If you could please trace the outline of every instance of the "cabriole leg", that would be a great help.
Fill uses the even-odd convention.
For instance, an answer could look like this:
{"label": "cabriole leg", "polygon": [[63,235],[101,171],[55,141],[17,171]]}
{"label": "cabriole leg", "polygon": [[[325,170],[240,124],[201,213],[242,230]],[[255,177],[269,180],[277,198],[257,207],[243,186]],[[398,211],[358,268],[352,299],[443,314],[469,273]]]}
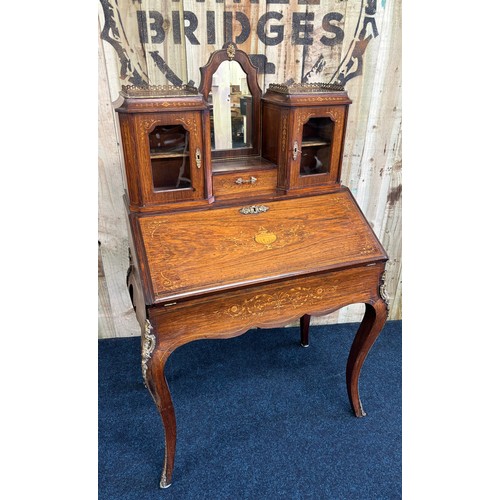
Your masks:
{"label": "cabriole leg", "polygon": [[150,324],[146,319],[146,331],[143,336],[142,363],[143,376],[145,381],[146,386],[149,390],[155,402],[163,422],[165,437],[165,450],[164,463],[160,483],[160,488],[168,488],[172,482],[176,442],[176,422],[174,408],[169,388],[165,378],[164,371],[165,364],[170,354],[168,351],[162,351],[155,349],[156,340]]}
{"label": "cabriole leg", "polygon": [[347,389],[352,409],[357,417],[361,417],[366,415],[363,409],[359,394],[359,378],[362,366],[368,353],[381,331],[387,318],[387,305],[385,301],[380,299],[372,305],[367,303],[364,317],[354,339],[349,355],[347,364],[346,375]]}
{"label": "cabriole leg", "polygon": [[301,346],[304,347],[309,347],[309,329],[311,316],[306,314],[300,318],[300,326],[301,342]]}

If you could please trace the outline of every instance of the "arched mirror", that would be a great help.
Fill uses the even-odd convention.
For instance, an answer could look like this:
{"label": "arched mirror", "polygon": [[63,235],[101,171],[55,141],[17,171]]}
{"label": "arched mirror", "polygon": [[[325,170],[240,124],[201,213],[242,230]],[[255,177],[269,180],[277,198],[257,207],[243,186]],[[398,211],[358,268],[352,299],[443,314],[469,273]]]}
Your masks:
{"label": "arched mirror", "polygon": [[229,43],[222,49],[212,53],[207,64],[201,68],[201,82],[199,90],[208,103],[210,115],[210,134],[212,154],[212,158],[234,158],[260,155],[260,107],[261,91],[257,81],[257,69],[251,62],[247,54],[237,49],[233,43]]}
{"label": "arched mirror", "polygon": [[247,76],[237,61],[222,61],[212,78],[212,86],[208,98],[210,113],[211,137],[211,147],[213,151],[247,148],[252,148],[252,95],[248,88]]}

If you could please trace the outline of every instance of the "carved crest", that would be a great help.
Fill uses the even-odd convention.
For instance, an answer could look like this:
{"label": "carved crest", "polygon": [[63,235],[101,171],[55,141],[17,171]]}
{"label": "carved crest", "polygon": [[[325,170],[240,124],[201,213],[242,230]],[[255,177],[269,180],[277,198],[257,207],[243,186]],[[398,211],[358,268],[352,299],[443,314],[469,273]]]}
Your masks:
{"label": "carved crest", "polygon": [[236,47],[233,43],[229,43],[227,47],[226,52],[229,60],[231,60],[235,57],[236,51]]}

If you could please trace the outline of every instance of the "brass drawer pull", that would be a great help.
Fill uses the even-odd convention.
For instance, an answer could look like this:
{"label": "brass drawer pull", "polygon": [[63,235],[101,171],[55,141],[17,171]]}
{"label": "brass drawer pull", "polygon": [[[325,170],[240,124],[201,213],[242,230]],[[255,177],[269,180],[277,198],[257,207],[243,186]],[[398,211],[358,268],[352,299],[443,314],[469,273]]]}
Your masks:
{"label": "brass drawer pull", "polygon": [[251,206],[244,207],[239,210],[241,214],[254,214],[266,212],[270,209],[268,207],[264,205],[253,205]]}
{"label": "brass drawer pull", "polygon": [[253,176],[251,176],[249,180],[245,180],[242,178],[241,177],[236,180],[235,179],[235,183],[239,185],[244,184],[254,184],[257,182],[257,178]]}

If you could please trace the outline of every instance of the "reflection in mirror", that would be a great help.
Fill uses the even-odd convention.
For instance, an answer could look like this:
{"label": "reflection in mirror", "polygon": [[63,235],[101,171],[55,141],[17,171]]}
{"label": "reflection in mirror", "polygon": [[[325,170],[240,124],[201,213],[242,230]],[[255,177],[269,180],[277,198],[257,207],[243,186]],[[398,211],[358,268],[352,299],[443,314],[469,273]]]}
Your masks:
{"label": "reflection in mirror", "polygon": [[212,80],[212,87],[208,99],[210,110],[211,134],[211,144],[212,150],[224,150],[251,147],[252,143],[251,133],[252,129],[252,96],[248,88],[247,76],[237,61],[223,61],[213,75]]}

